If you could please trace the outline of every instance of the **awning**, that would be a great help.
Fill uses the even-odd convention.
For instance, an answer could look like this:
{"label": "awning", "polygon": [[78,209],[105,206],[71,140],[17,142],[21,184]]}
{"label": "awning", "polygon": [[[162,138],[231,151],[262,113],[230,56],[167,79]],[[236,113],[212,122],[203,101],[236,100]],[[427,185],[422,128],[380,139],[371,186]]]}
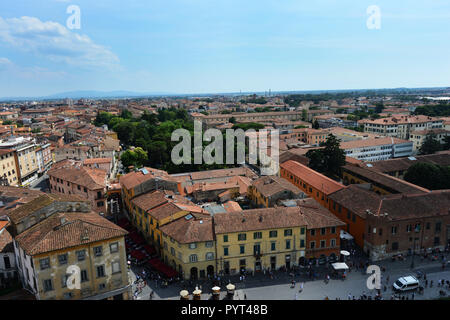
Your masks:
{"label": "awning", "polygon": [[354,237],[352,236],[347,232],[343,230],[341,230],[340,233],[340,237],[341,239],[350,240],[354,239]]}
{"label": "awning", "polygon": [[345,270],[349,269],[346,263],[342,263],[341,262],[337,263],[333,263],[332,265],[335,270]]}

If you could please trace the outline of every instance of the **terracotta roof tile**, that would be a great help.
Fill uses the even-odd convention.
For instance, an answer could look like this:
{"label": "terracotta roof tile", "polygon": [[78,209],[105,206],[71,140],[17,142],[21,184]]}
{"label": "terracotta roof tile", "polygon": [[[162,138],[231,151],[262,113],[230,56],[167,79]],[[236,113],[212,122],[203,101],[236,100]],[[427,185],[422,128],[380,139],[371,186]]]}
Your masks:
{"label": "terracotta roof tile", "polygon": [[301,212],[299,207],[278,207],[276,208],[268,208],[239,211],[223,213],[216,213],[214,216],[215,230],[216,234],[263,230],[269,229],[295,227],[298,226],[304,226],[308,224]]}
{"label": "terracotta roof tile", "polygon": [[161,227],[160,230],[165,234],[169,236],[175,240],[180,243],[189,243],[200,242],[213,241],[214,239],[212,223],[212,218],[202,215],[191,214],[192,218],[188,219],[185,217],[180,218]]}
{"label": "terracotta roof tile", "polygon": [[[123,236],[128,232],[94,212],[86,213],[79,213],[71,212],[69,213],[56,213],[18,235],[15,239],[28,255],[34,255],[96,242]],[[67,223],[60,224],[63,217]]]}
{"label": "terracotta roof tile", "polygon": [[315,171],[310,168],[299,163],[291,160],[290,160],[280,165],[281,168],[285,169],[301,179],[306,183],[323,192],[328,195],[345,187],[343,185]]}

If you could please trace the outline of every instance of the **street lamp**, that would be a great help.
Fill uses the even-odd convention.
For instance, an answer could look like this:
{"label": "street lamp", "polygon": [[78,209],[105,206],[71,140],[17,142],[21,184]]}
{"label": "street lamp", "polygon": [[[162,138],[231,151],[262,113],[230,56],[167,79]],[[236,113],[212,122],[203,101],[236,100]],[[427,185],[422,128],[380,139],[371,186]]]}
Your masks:
{"label": "street lamp", "polygon": [[411,269],[415,268],[414,267],[414,263],[415,249],[415,247],[416,239],[414,236],[413,250],[412,254]]}

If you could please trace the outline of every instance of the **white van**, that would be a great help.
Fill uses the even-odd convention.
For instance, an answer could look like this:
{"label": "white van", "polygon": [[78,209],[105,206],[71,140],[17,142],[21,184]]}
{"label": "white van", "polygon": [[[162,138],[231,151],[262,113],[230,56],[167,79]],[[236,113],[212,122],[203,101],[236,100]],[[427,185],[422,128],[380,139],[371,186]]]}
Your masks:
{"label": "white van", "polygon": [[415,290],[419,288],[419,281],[416,277],[412,276],[404,276],[406,277],[401,277],[396,281],[395,281],[393,285],[393,289],[396,291],[404,291]]}

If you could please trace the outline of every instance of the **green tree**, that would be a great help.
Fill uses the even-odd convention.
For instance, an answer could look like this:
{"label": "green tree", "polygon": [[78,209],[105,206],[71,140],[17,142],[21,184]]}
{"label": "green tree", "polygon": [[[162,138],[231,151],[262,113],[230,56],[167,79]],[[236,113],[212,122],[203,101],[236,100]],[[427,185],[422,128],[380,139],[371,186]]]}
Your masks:
{"label": "green tree", "polygon": [[304,109],[302,111],[302,121],[307,121],[307,111],[308,110]]}
{"label": "green tree", "polygon": [[317,119],[313,122],[312,128],[313,127],[315,129],[319,129],[320,127],[318,122]]}
{"label": "green tree", "polygon": [[446,136],[444,138],[444,143],[442,147],[443,150],[450,150],[450,135]]}
{"label": "green tree", "polygon": [[378,114],[382,112],[384,108],[384,104],[383,102],[379,102],[381,103],[377,103],[375,106],[375,108],[374,112]]}
{"label": "green tree", "polygon": [[450,189],[450,166],[439,166],[434,164],[428,163],[420,163],[420,162],[410,166],[404,176],[404,180],[409,182],[431,190],[446,189]]}
{"label": "green tree", "polygon": [[421,146],[419,150],[420,155],[432,154],[442,149],[442,147],[440,143],[437,139],[435,133],[431,132],[429,132],[426,136],[424,141]]}
{"label": "green tree", "polygon": [[346,158],[344,150],[340,148],[340,140],[333,135],[329,134],[326,141],[321,145],[325,148],[321,149],[309,150],[306,154],[310,161],[309,166],[313,169],[329,176],[336,176],[340,175],[341,168],[346,162],[345,158]]}
{"label": "green tree", "polygon": [[128,168],[130,166],[134,166],[137,168],[142,167],[147,160],[148,159],[148,155],[146,151],[139,147],[138,147],[133,150],[127,150],[121,154],[121,161],[124,166],[124,167]]}
{"label": "green tree", "polygon": [[231,117],[229,120],[230,123],[235,124],[236,122],[236,118],[235,117]]}
{"label": "green tree", "polygon": [[124,109],[121,114],[121,118],[127,119],[131,119],[132,118],[132,114],[129,110],[125,109]]}

